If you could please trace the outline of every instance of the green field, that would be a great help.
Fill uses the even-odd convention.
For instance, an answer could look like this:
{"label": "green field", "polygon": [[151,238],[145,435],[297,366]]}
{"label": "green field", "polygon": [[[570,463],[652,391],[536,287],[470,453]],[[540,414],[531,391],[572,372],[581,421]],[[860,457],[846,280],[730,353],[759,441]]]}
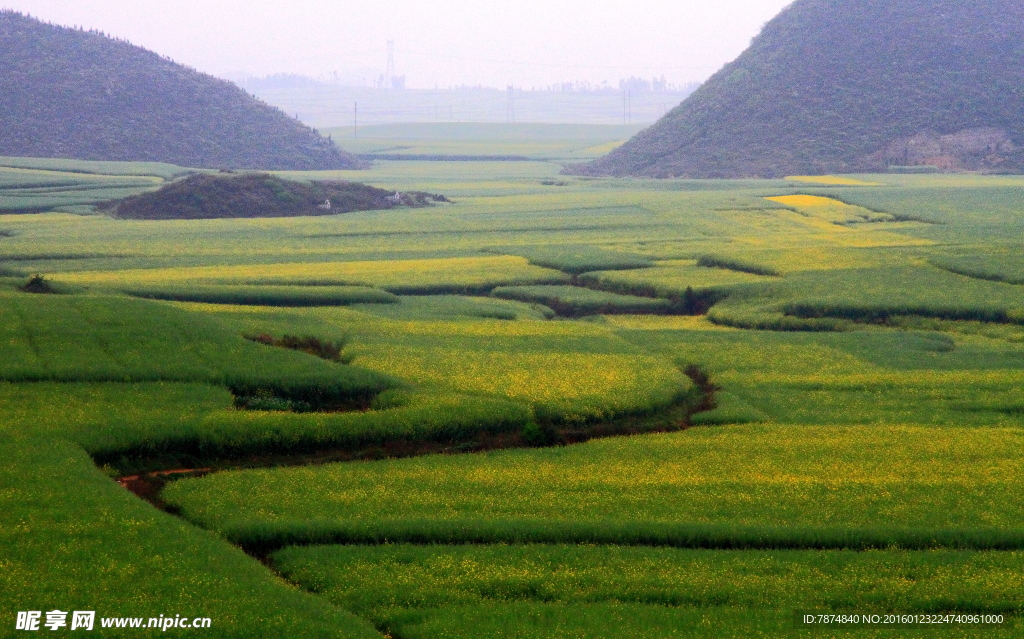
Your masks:
{"label": "green field", "polygon": [[[1024,227],[1024,177],[886,174],[762,181],[592,179],[560,176],[561,158],[587,156],[590,129],[392,126],[378,137],[407,154],[523,155],[532,161],[379,161],[365,172],[281,173],[297,179],[357,179],[387,189],[444,194],[454,203],[316,217],[174,221],[117,220],[95,210],[106,200],[155,188],[188,172],[168,165],[0,158],[0,449],[9,461],[0,472],[0,617],[6,633],[20,610],[96,610],[98,616],[211,616],[211,636],[452,638],[885,637],[1013,637],[1022,594],[1024,427],[1024,269],[1018,240]],[[807,629],[794,624],[794,611],[1001,614],[1012,621],[994,627]],[[33,274],[42,274],[56,295],[21,290]]]}
{"label": "green field", "polygon": [[489,453],[452,459],[442,457],[319,467],[226,472],[201,479],[176,481],[164,494],[189,519],[248,546],[327,540],[342,542],[381,539],[439,542],[579,542],[721,547],[936,547],[1024,548],[1019,484],[1022,439],[1015,428],[938,429],[918,426],[788,426],[761,425],[647,436],[639,440],[612,438],[567,448]]}
{"label": "green field", "polygon": [[[135,498],[102,474],[80,448],[57,437],[36,438],[5,434],[0,436],[6,461],[0,473],[3,483],[0,541],[5,550],[0,580],[3,592],[5,636],[13,632],[16,610],[95,610],[98,617],[153,617],[169,613],[211,618],[210,637],[267,636],[312,637],[335,636],[368,638],[378,636],[369,624],[319,598],[295,591],[240,552],[208,533],[191,527]],[[101,630],[97,621],[97,636],[123,636],[125,631]]]}
{"label": "green field", "polygon": [[573,286],[509,286],[494,288],[491,295],[501,298],[536,303],[549,307],[564,316],[587,316],[605,314],[665,313],[672,311],[672,303],[665,299],[625,295]]}
{"label": "green field", "polygon": [[576,545],[423,546],[387,544],[375,546],[315,546],[290,548],[273,554],[275,568],[294,581],[402,636],[431,636],[427,632],[450,636],[501,636],[500,626],[519,616],[519,636],[559,636],[559,628],[575,626],[582,635],[642,636],[646,632],[678,632],[683,636],[700,636],[700,616],[719,625],[725,636],[774,636],[785,634],[792,622],[779,608],[924,612],[953,609],[972,614],[1016,611],[1022,556],[1018,553],[927,551],[914,552],[786,551],[727,551]]}
{"label": "green field", "polygon": [[596,158],[615,148],[644,128],[643,126],[594,124],[477,123],[427,122],[422,123],[398,124],[380,124],[360,127],[355,131],[352,126],[335,126],[320,129],[322,133],[331,135],[338,145],[349,152],[371,156],[412,159],[427,157],[448,160],[455,158],[536,159],[568,159],[579,160]]}

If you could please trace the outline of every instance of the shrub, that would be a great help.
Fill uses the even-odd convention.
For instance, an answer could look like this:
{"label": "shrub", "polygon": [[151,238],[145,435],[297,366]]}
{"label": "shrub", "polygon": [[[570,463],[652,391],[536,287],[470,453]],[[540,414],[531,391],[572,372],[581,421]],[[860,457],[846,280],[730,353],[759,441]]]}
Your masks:
{"label": "shrub", "polygon": [[552,445],[558,441],[558,434],[550,424],[541,425],[531,420],[522,428],[522,435],[524,442],[530,446],[539,447]]}
{"label": "shrub", "polygon": [[328,341],[312,336],[298,337],[285,334],[282,338],[276,339],[265,332],[254,336],[247,336],[247,339],[264,345],[290,349],[309,354],[330,361],[346,364],[351,362],[353,356],[343,355],[342,351],[347,343],[347,339],[336,341]]}
{"label": "shrub", "polygon": [[38,294],[52,294],[56,292],[47,279],[42,274],[33,274],[25,284],[19,287],[23,292]]}

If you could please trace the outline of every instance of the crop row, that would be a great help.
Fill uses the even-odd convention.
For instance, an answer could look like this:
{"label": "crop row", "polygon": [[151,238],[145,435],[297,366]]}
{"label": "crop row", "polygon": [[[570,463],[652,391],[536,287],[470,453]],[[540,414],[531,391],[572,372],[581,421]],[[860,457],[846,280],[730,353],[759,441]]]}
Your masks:
{"label": "crop row", "polygon": [[883,323],[900,316],[917,316],[943,319],[1006,323],[1024,323],[1024,290],[1013,285],[970,278],[932,267],[911,267],[849,269],[795,274],[775,283],[745,286],[733,289],[729,298],[712,309],[710,316],[713,321],[726,325],[752,329],[821,331],[849,330],[854,322]]}
{"label": "crop row", "polygon": [[334,286],[356,285],[383,288],[395,293],[416,294],[439,292],[480,291],[503,285],[564,282],[569,278],[563,273],[531,265],[524,258],[509,256],[490,256],[416,260],[295,262],[260,265],[212,266],[69,273],[62,276],[63,280],[76,284],[127,287],[193,283],[220,284]]}
{"label": "crop row", "polygon": [[293,455],[329,450],[359,450],[396,444],[459,443],[482,436],[521,432],[533,419],[529,407],[502,399],[451,394],[412,394],[400,391],[389,391],[379,395],[367,411],[294,413],[285,411],[227,410],[212,411],[190,428],[167,433],[162,438],[131,442],[112,448],[94,448],[91,452],[98,461],[117,463],[120,467],[136,458],[154,458],[162,455],[226,459],[255,455]]}
{"label": "crop row", "polygon": [[666,299],[622,295],[572,286],[517,286],[513,287],[497,287],[490,294],[495,297],[542,304],[561,315],[570,317],[603,314],[667,313],[672,309],[672,303]]}
{"label": "crop row", "polygon": [[726,607],[917,613],[946,612],[1014,614],[1024,610],[1024,552],[930,551],[733,551],[594,545],[432,545],[386,544],[377,546],[349,545],[290,547],[272,554],[273,566],[290,581],[329,598],[334,604],[362,613],[398,608],[413,609],[524,601],[555,603],[630,603],[699,608]]}
{"label": "crop row", "polygon": [[400,385],[396,379],[355,366],[340,366],[293,351],[266,348],[229,331],[209,317],[161,304],[118,297],[1,293],[0,315],[3,319],[0,372],[0,379],[11,382],[32,381],[170,381],[214,383],[241,391],[260,389],[297,398],[301,396],[367,401],[385,389]]}
{"label": "crop row", "polygon": [[162,300],[197,302],[216,304],[296,307],[309,306],[338,306],[363,303],[397,303],[400,298],[383,290],[366,287],[348,286],[293,286],[267,285],[261,286],[200,284],[126,287],[122,291],[135,297]]}
{"label": "crop row", "polygon": [[459,458],[431,457],[368,464],[225,472],[172,484],[164,496],[192,520],[252,547],[278,547],[292,543],[380,542],[391,539],[429,543],[564,542],[658,544],[703,547],[937,547],[1020,548],[1024,541],[1020,528],[1021,497],[1013,488],[1020,479],[1020,439],[1015,428],[965,429],[883,426],[747,426],[724,429],[691,429],[684,433],[594,441],[568,448],[496,452]]}

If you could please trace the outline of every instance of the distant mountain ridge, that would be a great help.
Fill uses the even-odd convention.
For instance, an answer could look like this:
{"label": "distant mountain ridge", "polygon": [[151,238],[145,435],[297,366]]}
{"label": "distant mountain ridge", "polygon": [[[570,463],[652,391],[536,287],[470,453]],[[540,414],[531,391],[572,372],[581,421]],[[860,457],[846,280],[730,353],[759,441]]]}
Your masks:
{"label": "distant mountain ridge", "polygon": [[664,118],[603,159],[567,168],[569,174],[706,178],[779,177],[783,175],[886,170],[890,165],[933,165],[946,170],[1024,171],[1024,3],[1019,0],[797,0],[767,24],[745,53],[725,67]]}
{"label": "distant mountain ridge", "polygon": [[48,24],[7,9],[0,11],[0,155],[94,160],[157,161],[192,167],[311,170],[360,168],[363,164],[312,129],[247,94],[237,86],[173,62],[147,50],[100,34]]}

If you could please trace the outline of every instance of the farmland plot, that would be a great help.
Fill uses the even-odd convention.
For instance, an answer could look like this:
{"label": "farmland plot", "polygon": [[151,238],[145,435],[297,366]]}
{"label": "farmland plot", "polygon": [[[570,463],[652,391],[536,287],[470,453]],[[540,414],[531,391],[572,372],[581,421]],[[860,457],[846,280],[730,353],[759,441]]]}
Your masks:
{"label": "farmland plot", "polygon": [[[777,181],[597,180],[559,177],[554,163],[385,161],[357,177],[384,188],[444,193],[452,205],[283,220],[127,221],[97,215],[78,194],[147,189],[180,173],[178,168],[5,159],[0,196],[35,197],[50,212],[0,216],[0,419],[0,447],[11,460],[0,494],[5,513],[3,593],[11,608],[94,605],[146,615],[195,609],[220,621],[212,636],[537,637],[806,637],[793,623],[794,610],[1019,614],[1024,607],[1020,594],[1022,409],[1024,313],[1015,240],[1022,228],[1020,178],[1009,176],[799,176]],[[110,478],[150,470],[201,470],[156,478],[148,496],[163,514],[122,491]],[[42,273],[63,295],[40,295],[20,290],[32,273]],[[901,629],[856,629],[835,637],[903,637]],[[978,637],[978,628],[956,626],[935,631],[942,637]],[[299,179],[356,178],[350,171],[290,175]],[[30,567],[54,559],[53,547],[68,549],[42,577]],[[1015,636],[1012,626],[984,628],[985,637]],[[171,576],[152,557],[165,557],[180,568]],[[607,434],[632,435],[561,446]],[[270,569],[298,586],[286,589]]]}

